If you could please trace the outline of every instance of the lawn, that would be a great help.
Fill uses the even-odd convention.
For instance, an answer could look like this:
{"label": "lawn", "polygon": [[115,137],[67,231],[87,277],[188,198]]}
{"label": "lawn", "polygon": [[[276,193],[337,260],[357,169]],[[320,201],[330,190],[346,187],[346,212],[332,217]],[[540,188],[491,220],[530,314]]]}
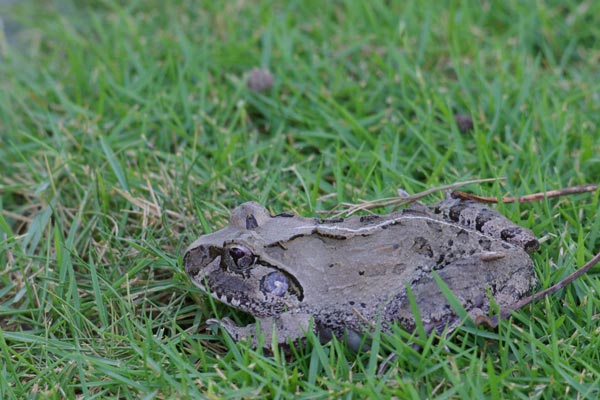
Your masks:
{"label": "lawn", "polygon": [[[313,336],[291,356],[267,355],[206,327],[206,320],[217,315],[248,323],[252,318],[215,302],[191,284],[182,267],[182,252],[197,237],[225,226],[231,209],[246,200],[260,201],[274,213],[288,211],[311,217],[342,202],[393,196],[399,187],[411,194],[454,182],[483,178],[506,178],[502,181],[465,187],[469,192],[494,197],[517,196],[600,181],[600,2],[588,1],[258,1],[23,1],[0,7],[7,33],[0,40],[0,398],[455,398],[599,398],[600,394],[600,278],[598,267],[555,295],[519,311],[493,331],[467,323],[445,337],[425,337],[398,330],[394,335],[375,335],[370,351],[354,353],[337,340],[321,346]],[[522,204],[499,204],[498,210],[542,238],[541,250],[533,255],[541,290],[559,281],[600,251],[600,191]],[[257,93],[246,87],[247,72],[256,67],[268,68],[274,76],[273,88]],[[456,116],[472,118],[472,130],[456,124]],[[390,353],[398,355],[379,376],[377,370]],[[437,192],[423,201],[435,202],[444,195]]]}

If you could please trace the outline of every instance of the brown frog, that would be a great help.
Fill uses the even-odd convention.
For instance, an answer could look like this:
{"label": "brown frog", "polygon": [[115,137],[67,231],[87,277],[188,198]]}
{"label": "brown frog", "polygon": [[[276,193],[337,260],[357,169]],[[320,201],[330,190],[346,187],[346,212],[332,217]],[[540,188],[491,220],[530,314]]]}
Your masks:
{"label": "brown frog", "polygon": [[[392,324],[397,323],[409,331],[416,327],[406,287],[411,287],[423,323],[428,332],[458,325],[460,319],[443,294],[433,275],[438,275],[473,319],[488,314],[491,296],[501,309],[509,308],[527,295],[537,282],[533,264],[529,254],[539,248],[539,243],[530,231],[515,224],[494,210],[471,201],[448,199],[430,206],[415,203],[411,207],[385,215],[354,216],[344,219],[325,220],[303,217],[285,213],[273,216],[262,206],[254,202],[244,203],[233,210],[229,224],[215,233],[204,235],[190,245],[184,255],[184,266],[193,283],[218,300],[252,315],[259,323],[266,347],[271,345],[273,331],[280,345],[304,338],[307,330],[311,328],[324,338],[346,335],[352,347],[358,347],[362,333],[371,331],[378,322],[384,331],[389,331]],[[208,321],[219,324],[236,340],[250,339],[257,346],[257,325],[238,326],[229,319]]]}

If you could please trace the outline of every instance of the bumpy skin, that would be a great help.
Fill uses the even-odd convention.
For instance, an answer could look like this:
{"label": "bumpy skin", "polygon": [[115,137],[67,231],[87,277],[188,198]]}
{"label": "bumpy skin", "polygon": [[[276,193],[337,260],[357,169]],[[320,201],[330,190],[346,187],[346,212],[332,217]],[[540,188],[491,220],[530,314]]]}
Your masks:
{"label": "bumpy skin", "polygon": [[[528,294],[536,282],[533,264],[527,252],[535,251],[539,245],[532,233],[508,220],[496,211],[472,202],[448,199],[429,207],[417,204],[411,208],[381,216],[355,216],[342,220],[321,220],[285,214],[271,216],[263,206],[253,202],[245,203],[233,210],[229,225],[215,233],[204,235],[190,245],[184,256],[185,271],[196,285],[220,301],[255,316],[268,347],[274,331],[280,344],[301,339],[311,327],[324,337],[347,334],[357,347],[357,332],[370,331],[378,321],[386,332],[395,321],[408,330],[414,330],[415,324],[406,289],[409,284],[418,305],[421,320],[429,330],[451,327],[460,321],[432,276],[437,273],[472,317],[486,315],[490,305],[489,293],[501,309],[509,306]],[[238,327],[229,320],[215,321],[225,328],[235,340],[250,339],[256,344],[256,325]]]}

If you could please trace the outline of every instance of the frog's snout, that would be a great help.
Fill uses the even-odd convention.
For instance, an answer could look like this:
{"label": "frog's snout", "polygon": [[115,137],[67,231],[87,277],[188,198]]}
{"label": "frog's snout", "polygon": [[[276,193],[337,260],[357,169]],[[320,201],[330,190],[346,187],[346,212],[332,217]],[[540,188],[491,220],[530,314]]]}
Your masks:
{"label": "frog's snout", "polygon": [[187,275],[193,278],[197,276],[201,271],[205,267],[214,259],[211,254],[210,249],[206,246],[200,245],[187,251],[184,256],[184,269]]}

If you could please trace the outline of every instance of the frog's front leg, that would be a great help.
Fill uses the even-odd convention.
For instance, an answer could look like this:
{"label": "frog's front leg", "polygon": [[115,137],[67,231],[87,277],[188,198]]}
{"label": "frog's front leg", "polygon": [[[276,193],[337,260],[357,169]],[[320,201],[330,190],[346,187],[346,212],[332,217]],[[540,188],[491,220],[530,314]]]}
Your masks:
{"label": "frog's front leg", "polygon": [[278,316],[274,317],[269,317],[257,318],[257,324],[251,324],[244,326],[238,326],[230,318],[224,318],[220,320],[214,319],[206,320],[209,325],[219,325],[236,341],[250,340],[254,348],[258,347],[259,339],[258,335],[260,330],[260,334],[263,339],[263,346],[270,349],[274,336],[278,345],[284,345],[305,338],[307,332],[312,329],[311,318],[311,314],[302,314],[286,312]]}

